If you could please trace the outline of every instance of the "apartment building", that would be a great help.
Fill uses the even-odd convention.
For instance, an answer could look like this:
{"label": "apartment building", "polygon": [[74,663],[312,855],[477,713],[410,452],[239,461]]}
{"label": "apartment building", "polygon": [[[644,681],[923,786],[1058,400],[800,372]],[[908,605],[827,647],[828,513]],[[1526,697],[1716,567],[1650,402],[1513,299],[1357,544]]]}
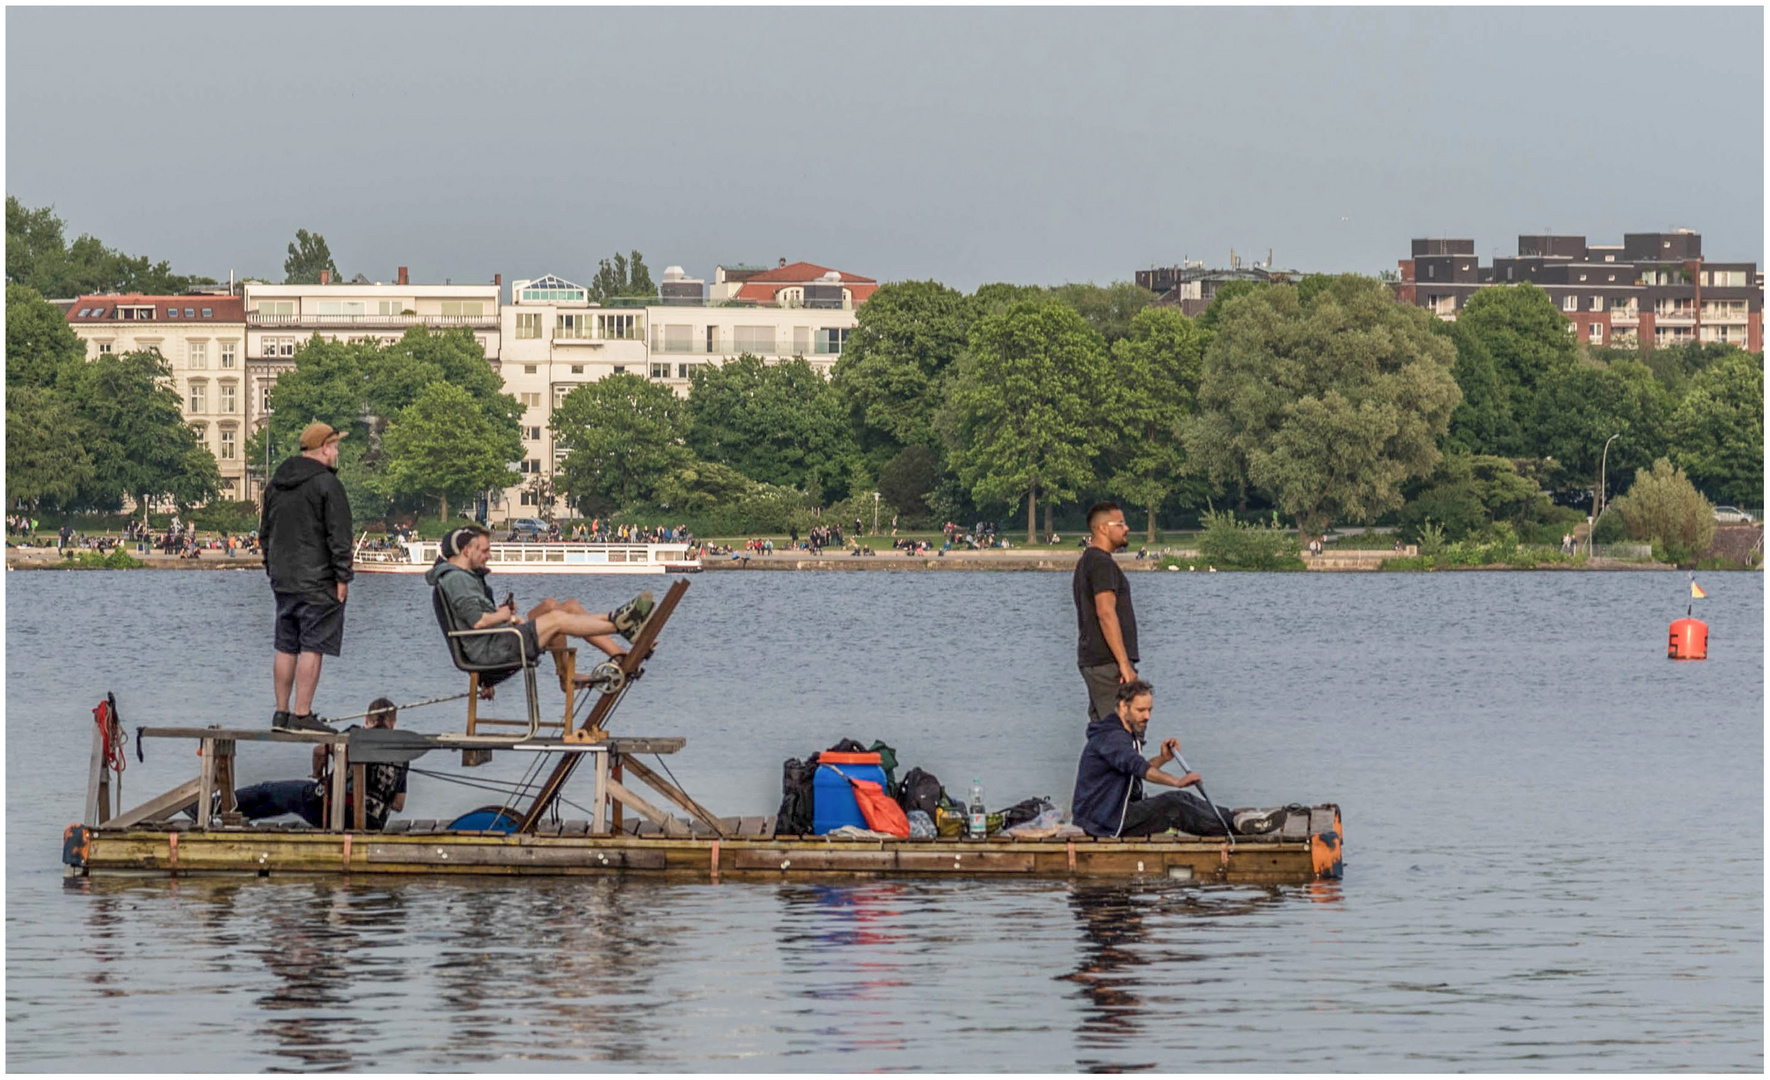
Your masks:
{"label": "apartment building", "polygon": [[192,430],[217,459],[221,477],[221,498],[232,500],[250,497],[244,448],[249,432],[248,414],[249,392],[245,363],[247,331],[244,302],[237,296],[197,293],[180,296],[152,296],[136,294],[80,295],[66,311],[70,326],[86,345],[88,358],[152,349],[158,351],[170,367],[172,387],[178,392]]}
{"label": "apartment building", "polygon": [[1546,291],[1569,322],[1570,331],[1591,345],[1626,347],[1669,346],[1697,341],[1732,344],[1751,351],[1762,350],[1763,281],[1755,263],[1707,260],[1702,253],[1702,237],[1689,229],[1667,233],[1624,234],[1622,245],[1589,245],[1582,235],[1520,235],[1517,255],[1496,257],[1490,266],[1481,266],[1471,239],[1414,239],[1411,259],[1399,260],[1398,298],[1452,321],[1479,288],[1530,281]]}
{"label": "apartment building", "polygon": [[534,514],[539,508],[533,479],[550,475],[566,451],[554,445],[549,425],[552,409],[577,386],[617,373],[631,373],[665,385],[686,397],[694,369],[748,353],[769,361],[801,357],[827,377],[856,322],[855,310],[877,289],[876,281],[808,263],[784,263],[774,270],[717,268],[712,290],[674,266],[665,270],[656,304],[604,307],[589,301],[586,288],[553,275],[512,281],[510,303],[502,309],[498,366],[506,391],[521,402],[525,453],[513,480],[490,509],[493,518]]}
{"label": "apartment building", "polygon": [[1139,286],[1158,295],[1152,306],[1163,307],[1179,306],[1185,315],[1195,318],[1212,304],[1220,287],[1231,282],[1276,283],[1294,283],[1300,276],[1297,271],[1276,268],[1263,264],[1244,266],[1238,264],[1226,269],[1207,268],[1202,261],[1186,260],[1180,265],[1136,271],[1133,280]]}
{"label": "apartment building", "polygon": [[[394,283],[367,282],[333,283],[323,274],[320,284],[296,285],[244,284],[240,301],[244,304],[247,430],[254,433],[269,417],[269,392],[281,374],[293,368],[296,348],[317,334],[324,340],[394,343],[410,328],[420,326],[432,330],[469,328],[489,361],[496,363],[501,347],[501,279],[495,276],[492,283],[468,285],[411,283],[406,267],[399,267]],[[263,482],[264,463],[252,463],[251,486],[243,497],[257,498]]]}

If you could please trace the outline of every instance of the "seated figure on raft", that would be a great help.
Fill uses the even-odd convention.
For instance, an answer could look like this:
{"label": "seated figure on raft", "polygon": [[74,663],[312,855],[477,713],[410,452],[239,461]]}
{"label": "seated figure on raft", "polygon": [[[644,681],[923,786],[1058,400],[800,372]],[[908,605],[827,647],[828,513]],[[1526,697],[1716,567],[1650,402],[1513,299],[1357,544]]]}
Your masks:
{"label": "seated figure on raft", "polygon": [[[591,614],[577,600],[544,599],[525,615],[517,612],[513,595],[502,605],[496,605],[487,580],[491,533],[478,525],[456,527],[443,538],[440,557],[426,575],[426,581],[439,592],[458,629],[483,629],[507,625],[516,627],[525,637],[521,647],[511,634],[475,635],[460,639],[463,652],[473,664],[508,664],[511,673],[520,670],[524,653],[531,661],[544,651],[564,647],[569,636],[583,639],[613,659],[626,653],[611,635],[618,634],[632,641],[654,609],[652,593],[645,591],[607,615]],[[505,676],[482,682],[481,697],[492,698],[492,683]],[[576,682],[588,686],[592,679],[583,675]]]}
{"label": "seated figure on raft", "polygon": [[[314,745],[311,779],[270,781],[239,789],[235,795],[238,811],[250,821],[289,814],[298,815],[316,828],[325,828],[324,799],[329,786],[327,775],[328,746]],[[365,766],[365,811],[367,828],[376,831],[383,829],[391,812],[403,811],[407,787],[408,766],[404,764],[370,764]],[[397,721],[397,708],[389,699],[381,697],[370,704],[364,727],[392,729]],[[355,803],[354,778],[346,778],[346,821],[351,821]]]}
{"label": "seated figure on raft", "polygon": [[[1226,823],[1240,835],[1271,832],[1283,825],[1287,809],[1234,811],[1213,805],[1184,789],[1200,784],[1202,778],[1192,771],[1177,777],[1161,770],[1180,753],[1178,739],[1165,739],[1156,758],[1145,759],[1141,752],[1153,704],[1153,689],[1150,683],[1136,678],[1117,687],[1117,711],[1089,722],[1088,741],[1080,759],[1072,803],[1072,822],[1093,837],[1150,836],[1172,828],[1197,836],[1224,836]],[[1149,799],[1143,796],[1144,781],[1177,789]]]}

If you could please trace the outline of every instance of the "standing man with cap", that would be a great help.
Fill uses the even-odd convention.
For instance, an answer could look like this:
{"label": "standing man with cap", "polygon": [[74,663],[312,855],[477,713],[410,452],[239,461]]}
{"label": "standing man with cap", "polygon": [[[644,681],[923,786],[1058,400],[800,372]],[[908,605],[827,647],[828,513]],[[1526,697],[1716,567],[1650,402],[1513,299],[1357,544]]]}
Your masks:
{"label": "standing man with cap", "polygon": [[1115,503],[1103,502],[1090,507],[1086,518],[1090,534],[1088,544],[1077,562],[1072,579],[1072,592],[1078,620],[1078,664],[1089,695],[1088,718],[1090,723],[1116,715],[1119,685],[1137,680],[1138,649],[1136,624],[1127,577],[1113,559],[1113,553],[1127,546],[1128,527],[1122,510]]}
{"label": "standing man with cap", "polygon": [[264,491],[260,533],[264,562],[276,599],[274,674],[276,702],[271,728],[286,731],[333,731],[311,712],[324,656],[339,656],[344,622],[344,606],[352,577],[353,527],[347,496],[336,474],[340,441],[345,434],[318,420],[304,428],[299,440],[301,453],[282,462]]}

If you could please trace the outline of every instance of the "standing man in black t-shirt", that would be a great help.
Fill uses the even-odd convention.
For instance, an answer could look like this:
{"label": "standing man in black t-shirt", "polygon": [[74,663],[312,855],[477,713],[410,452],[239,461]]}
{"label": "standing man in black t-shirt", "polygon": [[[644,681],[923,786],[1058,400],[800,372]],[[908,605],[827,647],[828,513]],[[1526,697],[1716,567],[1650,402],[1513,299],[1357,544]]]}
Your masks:
{"label": "standing man in black t-shirt", "polygon": [[1088,721],[1116,714],[1118,684],[1137,680],[1138,650],[1136,624],[1128,582],[1112,555],[1128,543],[1128,527],[1123,512],[1115,503],[1103,502],[1090,507],[1086,518],[1091,537],[1074,570],[1072,589],[1078,620],[1078,663],[1089,694]]}

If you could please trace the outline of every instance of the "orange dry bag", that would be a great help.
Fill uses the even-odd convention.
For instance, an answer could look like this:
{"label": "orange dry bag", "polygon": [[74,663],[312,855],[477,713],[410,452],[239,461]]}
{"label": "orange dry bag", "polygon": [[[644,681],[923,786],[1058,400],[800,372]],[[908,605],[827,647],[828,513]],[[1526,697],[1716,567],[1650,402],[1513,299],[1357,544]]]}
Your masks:
{"label": "orange dry bag", "polygon": [[830,767],[850,783],[858,807],[869,829],[874,831],[887,833],[900,838],[909,838],[910,830],[906,815],[900,806],[885,793],[882,785],[875,781],[853,778],[846,775],[832,765]]}

